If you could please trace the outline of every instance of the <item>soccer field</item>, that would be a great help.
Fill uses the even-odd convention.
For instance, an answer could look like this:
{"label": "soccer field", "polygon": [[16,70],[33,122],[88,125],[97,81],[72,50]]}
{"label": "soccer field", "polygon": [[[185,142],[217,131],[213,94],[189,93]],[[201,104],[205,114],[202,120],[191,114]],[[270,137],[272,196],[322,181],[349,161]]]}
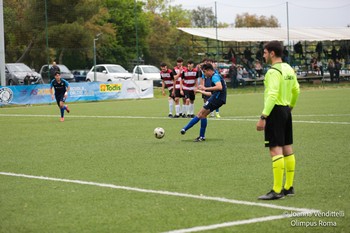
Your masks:
{"label": "soccer field", "polygon": [[[194,143],[193,139],[199,135],[199,123],[182,136],[179,131],[190,119],[171,119],[167,117],[168,111],[167,97],[157,97],[153,99],[79,103],[70,103],[71,114],[66,113],[65,122],[59,122],[59,111],[56,105],[25,106],[0,108],[1,151],[0,156],[0,232],[58,232],[211,232],[241,232],[245,233],[264,232],[272,233],[307,232],[350,232],[350,197],[349,192],[350,162],[350,87],[334,88],[302,90],[299,101],[293,111],[294,133],[294,149],[296,157],[296,169],[294,187],[297,195],[274,201],[258,201],[257,197],[268,192],[272,186],[272,169],[268,149],[264,148],[263,133],[256,131],[255,126],[263,107],[263,95],[260,90],[256,93],[229,94],[227,104],[220,109],[221,119],[209,119],[205,142]],[[165,137],[159,140],[152,135],[155,127],[165,128]],[[197,94],[196,110],[202,106],[202,101]]]}

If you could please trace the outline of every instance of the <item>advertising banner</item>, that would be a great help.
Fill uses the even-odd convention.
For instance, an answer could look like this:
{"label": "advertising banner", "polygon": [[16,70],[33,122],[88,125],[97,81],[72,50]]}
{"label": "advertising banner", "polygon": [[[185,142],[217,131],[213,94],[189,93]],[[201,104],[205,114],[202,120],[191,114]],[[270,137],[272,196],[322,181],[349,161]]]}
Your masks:
{"label": "advertising banner", "polygon": [[[87,101],[97,101],[113,99],[134,99],[153,98],[153,82],[150,80],[139,81],[129,80],[114,82],[88,82],[70,83],[70,90],[66,102]],[[16,86],[8,86],[4,87],[0,86],[0,106],[7,105],[20,105],[35,104],[56,103],[56,100],[52,100],[50,92],[50,84],[41,84],[39,85],[28,85],[24,86],[20,85]]]}

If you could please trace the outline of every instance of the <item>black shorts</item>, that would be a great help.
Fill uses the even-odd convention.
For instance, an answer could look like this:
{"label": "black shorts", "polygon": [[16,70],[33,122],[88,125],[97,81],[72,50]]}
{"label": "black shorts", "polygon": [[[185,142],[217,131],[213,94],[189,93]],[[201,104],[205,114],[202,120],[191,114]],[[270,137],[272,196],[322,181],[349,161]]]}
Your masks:
{"label": "black shorts", "polygon": [[184,98],[186,99],[190,99],[192,101],[196,100],[195,99],[195,94],[194,90],[184,90]]}
{"label": "black shorts", "polygon": [[219,108],[224,104],[225,104],[221,99],[217,99],[214,97],[212,97],[208,99],[204,104],[203,108],[209,110],[211,111],[209,112],[211,112]]}
{"label": "black shorts", "polygon": [[175,98],[172,93],[172,90],[169,90],[169,97],[173,99]]}
{"label": "black shorts", "polygon": [[64,94],[60,95],[56,96],[55,94],[55,98],[58,106],[60,106],[60,102],[63,101],[61,102],[65,102],[66,99],[64,98]]}
{"label": "black shorts", "polygon": [[181,89],[175,89],[175,97],[179,98],[183,98],[185,96],[181,95],[180,90]]}
{"label": "black shorts", "polygon": [[292,118],[291,111],[288,106],[281,106],[275,105],[269,116],[268,116],[266,120],[265,133],[265,147],[270,147],[290,145],[293,144]]}

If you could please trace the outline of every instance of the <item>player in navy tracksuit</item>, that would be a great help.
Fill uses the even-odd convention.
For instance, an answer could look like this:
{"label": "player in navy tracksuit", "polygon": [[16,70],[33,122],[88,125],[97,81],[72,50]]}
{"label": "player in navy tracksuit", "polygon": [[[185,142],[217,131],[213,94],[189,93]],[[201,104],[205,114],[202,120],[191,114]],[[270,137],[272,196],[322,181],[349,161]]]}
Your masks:
{"label": "player in navy tracksuit", "polygon": [[193,141],[198,142],[205,141],[205,133],[207,125],[207,117],[209,113],[226,103],[227,89],[226,84],[222,77],[214,71],[212,64],[205,64],[202,66],[202,70],[207,79],[211,79],[211,85],[212,86],[208,87],[201,85],[198,87],[197,92],[204,94],[202,95],[210,96],[209,98],[196,116],[181,130],[181,134],[185,134],[187,130],[188,130],[201,120],[200,135]]}
{"label": "player in navy tracksuit", "polygon": [[[50,92],[53,100],[56,99],[57,104],[60,109],[61,115],[60,121],[63,122],[64,120],[64,113],[65,109],[69,114],[70,110],[67,105],[64,105],[66,99],[68,95],[68,91],[70,90],[69,84],[66,80],[61,78],[60,73],[61,72],[55,72],[55,79],[52,80],[50,84]],[[53,93],[53,89],[55,90],[54,95]]]}

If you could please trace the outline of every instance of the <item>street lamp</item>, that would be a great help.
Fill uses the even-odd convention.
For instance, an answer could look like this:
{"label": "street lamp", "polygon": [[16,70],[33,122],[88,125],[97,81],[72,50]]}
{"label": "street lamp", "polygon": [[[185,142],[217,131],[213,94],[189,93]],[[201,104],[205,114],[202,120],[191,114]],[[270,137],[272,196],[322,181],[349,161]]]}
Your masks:
{"label": "street lamp", "polygon": [[100,33],[96,35],[93,41],[93,48],[94,64],[94,82],[98,81],[96,79],[96,41],[98,40],[99,36],[100,36],[104,33]]}

